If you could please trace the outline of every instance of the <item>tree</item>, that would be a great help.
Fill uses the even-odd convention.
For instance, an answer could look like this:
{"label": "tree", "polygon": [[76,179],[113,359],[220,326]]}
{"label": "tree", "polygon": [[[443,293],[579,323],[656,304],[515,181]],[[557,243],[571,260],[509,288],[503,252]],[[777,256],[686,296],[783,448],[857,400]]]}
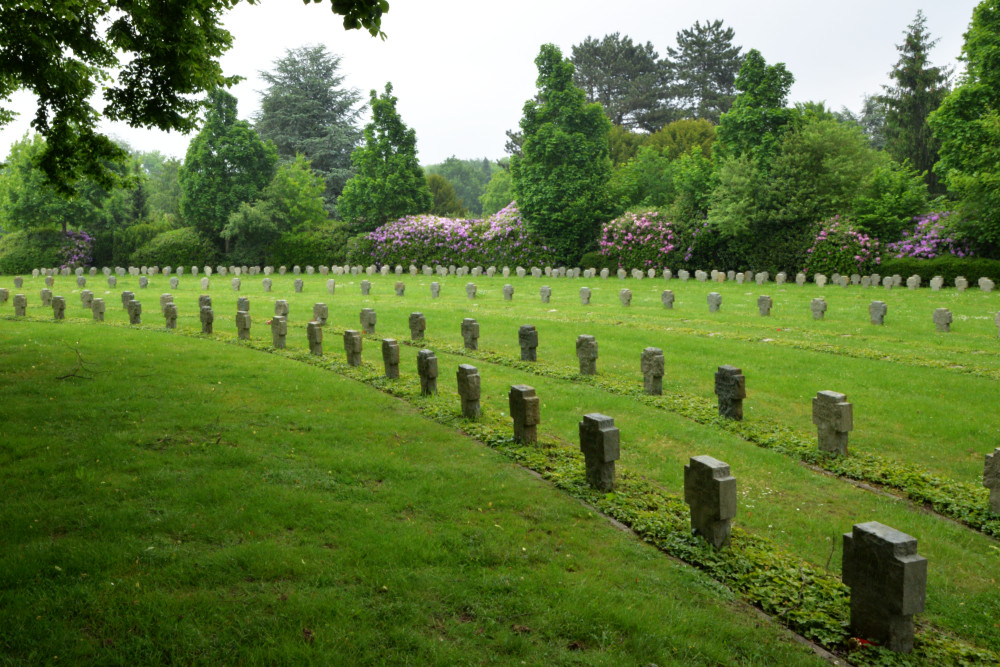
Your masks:
{"label": "tree", "polygon": [[438,174],[442,176],[453,186],[456,196],[471,215],[478,216],[482,214],[482,206],[479,200],[485,189],[494,171],[494,166],[487,158],[463,160],[452,156],[439,165],[432,165],[425,168],[427,174]]}
{"label": "tree", "polygon": [[180,203],[181,193],[179,181],[180,160],[173,158],[168,158],[158,151],[139,154],[138,158],[146,177],[145,184],[148,195],[148,205],[151,213],[154,217],[178,220],[180,215]]}
{"label": "tree", "polygon": [[964,230],[981,253],[1000,254],[1000,59],[1000,0],[984,0],[975,8],[970,28],[966,34],[962,57],[966,66],[958,85],[944,100],[939,109],[931,114],[928,121],[935,137],[940,141],[939,160],[936,169],[950,189],[960,196]]}
{"label": "tree", "polygon": [[509,169],[500,169],[495,171],[480,199],[482,206],[482,215],[489,216],[499,211],[507,206],[513,201],[512,180]]}
{"label": "tree", "polygon": [[555,251],[560,261],[573,262],[596,243],[600,224],[610,217],[611,209],[607,186],[611,171],[608,142],[610,124],[600,104],[586,102],[584,92],[573,84],[573,64],[564,58],[556,46],[546,43],[535,60],[539,72],[537,99],[525,102],[520,126],[524,136],[522,156],[511,156],[511,173],[515,197],[526,221]]}
{"label": "tree", "polygon": [[323,45],[287,49],[285,56],[275,61],[273,71],[259,73],[269,87],[262,93],[261,108],[255,117],[254,127],[262,138],[273,142],[282,161],[294,161],[299,154],[305,156],[326,182],[324,197],[329,212],[335,211],[335,202],[352,173],[350,155],[359,143],[362,135],[356,124],[363,108],[357,107],[362,95],[355,89],[342,89],[344,77],[339,73],[341,58],[328,52]]}
{"label": "tree", "polygon": [[722,114],[730,110],[736,96],[735,81],[743,60],[742,47],[733,45],[734,29],[725,27],[720,19],[703,25],[697,21],[692,27],[678,32],[676,36],[677,48],[667,48],[670,73],[674,81],[670,93],[677,101],[678,108],[686,117],[705,119],[717,124]]}
{"label": "tree", "polygon": [[667,88],[668,78],[667,69],[651,43],[634,44],[629,36],[622,37],[617,32],[598,40],[589,36],[581,44],[572,46],[572,62],[575,68],[574,81],[585,93],[588,102],[600,102],[609,118],[614,124],[632,130],[655,131],[670,119]]}
{"label": "tree", "polygon": [[[46,139],[45,149],[36,159],[47,179],[62,193],[69,193],[78,179],[88,177],[106,189],[122,175],[110,166],[125,161],[126,152],[96,129],[101,117],[139,127],[149,127],[186,132],[196,128],[201,94],[233,83],[239,78],[223,76],[219,59],[232,44],[232,35],[222,27],[223,13],[241,0],[202,0],[135,2],[120,0],[8,0],[0,4],[0,100],[26,89],[38,97],[37,112],[31,126]],[[381,16],[388,11],[388,0],[331,0],[332,10],[343,17],[345,30],[364,28],[374,35],[381,34]],[[106,103],[101,113],[90,102],[99,89]],[[9,109],[0,108],[0,126],[14,118]]]}
{"label": "tree", "polygon": [[465,218],[468,214],[462,199],[458,198],[454,187],[445,177],[439,174],[428,174],[427,179],[428,186],[432,196],[432,205],[430,211],[433,215],[444,217]]}
{"label": "tree", "polygon": [[867,137],[872,148],[879,150],[884,150],[887,142],[886,133],[886,107],[880,100],[880,96],[864,95],[861,111],[857,114],[845,107],[834,115],[840,122],[853,123],[860,127]]}
{"label": "tree", "polygon": [[903,43],[897,46],[900,57],[890,74],[895,83],[891,86],[883,86],[885,94],[878,98],[885,108],[886,150],[899,162],[909,161],[917,170],[925,172],[928,185],[932,191],[938,190],[938,177],[934,171],[939,143],[933,136],[927,121],[928,115],[939,107],[949,91],[950,69],[930,66],[929,53],[938,40],[931,40],[926,28],[926,18],[919,9],[915,18],[909,26]]}
{"label": "tree", "polygon": [[229,252],[229,238],[220,236],[230,216],[242,203],[254,200],[273,178],[277,161],[277,154],[272,144],[263,142],[247,121],[237,120],[236,98],[226,91],[215,89],[209,95],[209,106],[203,127],[189,145],[184,163],[179,172],[181,192],[181,212],[186,222],[194,227],[207,239],[217,244],[220,239],[225,240],[225,251]]}
{"label": "tree", "polygon": [[386,83],[384,95],[378,96],[373,89],[370,94],[372,120],[364,129],[364,144],[353,151],[351,161],[356,173],[346,184],[338,202],[341,217],[359,231],[371,231],[388,222],[407,215],[425,213],[431,208],[432,200],[423,171],[417,160],[415,130],[406,127],[396,109],[397,98],[393,96],[391,83]]}
{"label": "tree", "polygon": [[674,160],[698,147],[705,157],[711,157],[712,147],[716,139],[716,128],[712,123],[704,119],[684,119],[670,123],[648,137],[646,144],[654,148],[665,155],[669,160]]}
{"label": "tree", "polygon": [[783,133],[796,116],[796,112],[786,107],[788,94],[795,77],[785,69],[784,63],[768,66],[760,52],[754,49],[747,53],[735,82],[735,87],[739,92],[730,110],[722,115],[717,130],[719,148],[724,156],[746,156],[762,159],[765,165],[779,147]]}

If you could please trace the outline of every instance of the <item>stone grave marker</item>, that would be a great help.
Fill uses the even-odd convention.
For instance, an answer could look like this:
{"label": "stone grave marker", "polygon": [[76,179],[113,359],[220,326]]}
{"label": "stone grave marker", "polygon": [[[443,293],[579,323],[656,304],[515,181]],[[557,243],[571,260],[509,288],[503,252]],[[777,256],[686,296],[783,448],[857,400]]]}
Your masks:
{"label": "stone grave marker", "polygon": [[759,272],[755,274],[755,281],[758,285],[762,285],[769,280],[769,275],[766,271],[764,272]]}
{"label": "stone grave marker", "polygon": [[859,274],[855,273],[850,275],[850,280],[851,284],[855,286],[860,285],[861,281],[861,277]]}
{"label": "stone grave marker", "polygon": [[978,284],[982,292],[987,293],[992,292],[995,287],[994,281],[986,277],[981,277],[978,282]]}
{"label": "stone grave marker", "polygon": [[[81,288],[86,286],[86,278],[83,276],[78,276],[76,280],[76,282],[77,286]],[[142,282],[140,279],[140,286],[142,286]]]}
{"label": "stone grave marker", "polygon": [[[395,379],[399,378],[399,349],[398,342],[393,339],[382,339],[382,352],[385,376],[390,379]],[[358,363],[360,364],[360,351]]]}
{"label": "stone grave marker", "polygon": [[[995,316],[994,320],[995,324],[998,328],[998,336],[1000,336],[1000,312],[998,312]],[[4,298],[0,297],[0,303],[2,303],[6,300]]]}
{"label": "stone grave marker", "polygon": [[861,286],[864,288],[869,288],[872,284],[872,280],[870,276],[866,275],[861,277]]}
{"label": "stone grave marker", "polygon": [[689,281],[690,273],[686,270],[682,269],[678,271],[678,278],[683,282]]}
{"label": "stone grave marker", "polygon": [[416,341],[423,340],[425,336],[426,324],[426,320],[423,314],[418,312],[415,312],[410,314],[408,322],[411,334],[411,340]]}
{"label": "stone grave marker", "polygon": [[1000,448],[996,448],[992,454],[986,454],[983,478],[983,486],[989,490],[989,503],[990,511],[996,514],[1000,514]]}
{"label": "stone grave marker", "polygon": [[250,312],[250,301],[248,297],[238,297],[237,302],[237,312],[242,311]]}
{"label": "stone grave marker", "polygon": [[432,298],[435,299],[439,298],[441,288],[440,283],[436,282],[430,282],[430,290]]}
{"label": "stone grave marker", "polygon": [[849,433],[853,428],[853,415],[852,404],[847,402],[844,394],[832,391],[820,391],[813,399],[813,423],[817,426],[818,434],[818,447],[820,451],[842,456],[847,454],[848,439]]}
{"label": "stone grave marker", "polygon": [[375,334],[376,316],[374,309],[369,308],[361,309],[360,316],[360,323],[362,328],[362,332],[366,334]]}
{"label": "stone grave marker", "polygon": [[326,281],[326,288],[329,295],[335,295],[336,283],[335,279],[331,278]]}
{"label": "stone grave marker", "polygon": [[631,277],[636,280],[641,280],[644,276],[643,272],[641,270],[637,269],[632,269],[631,273]]}
{"label": "stone grave marker", "polygon": [[426,349],[422,349],[418,352],[417,359],[417,369],[420,380],[421,390],[421,396],[427,396],[437,394],[438,361],[433,351]]}
{"label": "stone grave marker", "polygon": [[672,309],[675,301],[675,297],[674,293],[670,290],[664,290],[661,294],[661,302],[665,309]]}
{"label": "stone grave marker", "polygon": [[507,278],[509,277],[511,272],[509,268],[510,267],[504,266],[501,271],[501,273],[502,277]]}
{"label": "stone grave marker", "polygon": [[779,272],[775,277],[775,281],[776,285],[780,286],[784,285],[787,280],[787,274],[784,272]]}
{"label": "stone grave marker", "polygon": [[178,314],[176,305],[171,301],[163,305],[163,315],[165,319],[165,327],[168,329],[176,329],[177,317]]}
{"label": "stone grave marker", "polygon": [[590,335],[579,335],[576,341],[576,351],[579,363],[579,371],[581,375],[596,375],[597,371],[598,345],[594,336]]}
{"label": "stone grave marker", "polygon": [[524,268],[520,267],[516,267],[515,273],[518,278],[524,278],[526,274],[526,272]]}
{"label": "stone grave marker", "polygon": [[304,283],[302,279],[295,279],[294,284],[294,291],[297,293],[301,293],[304,287]]}
{"label": "stone grave marker", "polygon": [[842,580],[850,590],[850,627],[854,635],[875,641],[893,651],[907,653],[912,650],[914,639],[913,615],[924,610],[926,590],[927,560],[917,554],[917,539],[888,526],[873,521],[854,525],[852,532],[843,534]]}
{"label": "stone grave marker", "polygon": [[210,289],[210,279],[207,277],[203,277],[200,282],[201,288],[202,290],[206,290]]}
{"label": "stone grave marker", "polygon": [[262,281],[262,285],[265,293],[271,292],[272,288],[272,280],[269,278],[264,278]]}
{"label": "stone grave marker", "polygon": [[44,281],[46,286],[46,287],[51,288],[54,286],[54,278],[50,275],[46,276]]}
{"label": "stone grave marker", "polygon": [[519,329],[518,336],[519,344],[521,351],[521,361],[537,361],[538,334],[536,328],[532,325],[522,325]]}
{"label": "stone grave marker", "polygon": [[540,293],[541,303],[550,303],[550,300],[552,291],[549,286],[542,286],[540,289]]}
{"label": "stone grave marker", "polygon": [[123,308],[127,310],[128,304],[130,301],[134,300],[135,296],[133,292],[129,291],[123,291],[121,294],[121,300]]}
{"label": "stone grave marker", "polygon": [[370,294],[371,286],[371,282],[367,280],[362,280],[360,283],[361,294],[364,296],[368,296]]}
{"label": "stone grave marker", "polygon": [[464,318],[461,324],[461,333],[463,340],[465,349],[474,350],[478,350],[479,326],[478,322],[474,319],[470,318]]}
{"label": "stone grave marker", "polygon": [[207,306],[211,307],[212,303],[210,295],[200,295],[198,302],[199,311],[203,307]]}
{"label": "stone grave marker", "polygon": [[307,338],[310,350],[310,354],[316,356],[322,356],[323,352],[322,345],[323,331],[321,322],[315,321],[311,321],[307,323]]}
{"label": "stone grave marker", "polygon": [[289,305],[287,300],[278,299],[275,303],[275,315],[283,316],[287,318],[289,314]]}
{"label": "stone grave marker", "polygon": [[641,369],[644,379],[644,390],[647,395],[662,395],[662,380],[665,368],[665,361],[662,349],[654,347],[646,347],[641,354]]}
{"label": "stone grave marker", "polygon": [[401,297],[405,295],[405,284],[401,281],[397,281],[394,285],[395,295]]}
{"label": "stone grave marker", "polygon": [[824,298],[820,297],[811,300],[810,309],[811,309],[814,320],[823,320],[827,309],[827,304]]}
{"label": "stone grave marker", "polygon": [[967,289],[968,285],[968,281],[962,276],[955,277],[955,286],[958,292],[963,292]]}
{"label": "stone grave marker", "polygon": [[475,299],[477,292],[477,287],[475,283],[469,283],[465,284],[465,292],[469,300]]}
{"label": "stone grave marker", "polygon": [[13,299],[14,312],[16,317],[22,317],[26,316],[26,312],[27,300],[25,295],[21,294],[16,294]]}
{"label": "stone grave marker", "polygon": [[238,310],[236,316],[236,322],[238,339],[247,340],[250,338],[250,331],[252,323],[252,319],[248,311]]}
{"label": "stone grave marker", "polygon": [[140,276],[139,279],[138,283],[140,289],[144,289],[148,287],[149,281],[148,282],[148,277],[144,276]]}
{"label": "stone grave marker", "polygon": [[744,275],[741,271],[740,273],[736,273],[735,280],[735,281],[738,285],[742,285],[744,283],[745,277]]}
{"label": "stone grave marker", "polygon": [[128,302],[127,306],[127,310],[129,318],[129,323],[132,325],[136,325],[141,324],[141,313],[142,311],[140,302],[133,299]]}
{"label": "stone grave marker", "polygon": [[512,301],[514,290],[513,285],[507,284],[503,286],[502,291],[505,301]]}
{"label": "stone grave marker", "polygon": [[814,274],[814,284],[819,287],[824,287],[827,282],[827,276],[821,273]]}
{"label": "stone grave marker", "polygon": [[292,271],[294,275],[300,275],[301,273],[301,269],[298,265],[294,265]]}
{"label": "stone grave marker", "polygon": [[238,276],[231,279],[231,286],[234,291],[239,292],[241,287],[241,280]]}
{"label": "stone grave marker", "polygon": [[730,365],[719,366],[715,376],[715,392],[718,398],[718,409],[720,416],[738,421],[743,419],[743,401],[746,397],[745,378],[740,369]]}
{"label": "stone grave marker", "polygon": [[327,322],[329,314],[329,310],[327,304],[323,303],[315,303],[313,309],[313,320],[317,322],[324,327]]}
{"label": "stone grave marker", "polygon": [[702,270],[695,270],[695,277],[698,282],[706,282],[707,278],[706,272]]}
{"label": "stone grave marker", "polygon": [[673,277],[672,271],[669,269],[664,269],[662,275],[663,279],[670,281]]}
{"label": "stone grave marker", "polygon": [[773,305],[773,302],[770,296],[763,295],[758,298],[757,303],[760,315],[765,317],[770,315],[770,312]]}
{"label": "stone grave marker", "polygon": [[489,266],[486,271],[486,275],[491,278],[496,274],[496,267],[492,266]]}
{"label": "stone grave marker", "polygon": [[173,303],[173,298],[172,294],[168,293],[161,293],[159,300],[159,304],[161,308],[161,314],[165,313],[165,306],[169,303]]}
{"label": "stone grave marker", "polygon": [[53,294],[51,290],[47,288],[42,288],[40,291],[40,295],[41,305],[44,307],[51,307]]}
{"label": "stone grave marker", "polygon": [[9,290],[6,288],[0,288],[0,304],[5,304],[9,298]]}
{"label": "stone grave marker", "polygon": [[481,392],[481,379],[476,367],[466,364],[460,364],[457,371],[457,379],[458,393],[460,397],[462,413],[465,418],[472,420],[478,419],[481,414],[480,402]]}
{"label": "stone grave marker", "polygon": [[508,394],[509,412],[513,422],[513,433],[515,441],[528,444],[537,442],[537,426],[540,422],[540,400],[537,396],[533,387],[526,385],[512,385]]}
{"label": "stone grave marker", "polygon": [[53,311],[53,318],[56,320],[65,320],[65,311],[66,305],[65,298],[61,296],[53,296],[51,300],[51,304]]}
{"label": "stone grave marker", "polygon": [[95,298],[92,303],[91,310],[92,310],[93,320],[99,322],[103,322],[106,306],[103,298]]}
{"label": "stone grave marker", "polygon": [[801,272],[796,274],[795,281],[797,285],[802,286],[806,283],[806,275]]}
{"label": "stone grave marker", "polygon": [[599,274],[600,278],[605,279],[609,277],[610,273],[609,269],[605,268],[604,268],[602,269],[601,269]]}
{"label": "stone grave marker", "polygon": [[902,285],[903,283],[903,279],[901,275],[899,274],[893,274],[892,278],[893,280],[893,285],[894,287],[898,287]]}
{"label": "stone grave marker", "polygon": [[209,306],[201,307],[200,314],[200,318],[202,326],[202,334],[213,334],[214,316],[213,309]]}
{"label": "stone grave marker", "polygon": [[591,293],[591,289],[587,287],[581,287],[579,292],[581,305],[590,305]]}
{"label": "stone grave marker", "polygon": [[585,458],[586,478],[591,487],[606,492],[613,491],[615,483],[615,461],[620,458],[620,431],[614,424],[613,418],[599,413],[585,414],[579,425],[580,448]]}
{"label": "stone grave marker", "polygon": [[722,549],[730,544],[731,528],[737,509],[737,498],[736,479],[731,474],[729,465],[710,456],[703,455],[691,457],[689,464],[684,467],[684,499],[690,510],[692,533],[700,536],[716,549]]}
{"label": "stone grave marker", "polygon": [[707,300],[709,312],[717,312],[721,306],[722,298],[721,293],[712,292],[707,295]]}
{"label": "stone grave marker", "polygon": [[626,307],[630,306],[632,295],[631,289],[624,288],[620,290],[619,296],[621,305]]}
{"label": "stone grave marker", "polygon": [[918,275],[912,275],[906,279],[907,288],[911,290],[915,290],[919,288],[921,284],[921,277]]}
{"label": "stone grave marker", "polygon": [[285,316],[280,315],[276,315],[271,318],[272,342],[273,347],[280,349],[285,348],[287,329],[287,320]]}
{"label": "stone grave marker", "polygon": [[627,273],[624,268],[619,268],[616,273],[617,277],[621,280],[623,280],[627,277]]}
{"label": "stone grave marker", "polygon": [[176,276],[169,278],[169,282],[171,289],[177,289],[179,286],[179,280]]}
{"label": "stone grave marker", "polygon": [[933,277],[930,282],[930,286],[932,291],[940,291],[944,284],[944,280],[942,276],[938,275]]}
{"label": "stone grave marker", "polygon": [[938,332],[950,332],[950,326],[953,320],[951,311],[946,308],[936,308],[933,314],[933,320],[936,326]]}
{"label": "stone grave marker", "polygon": [[887,313],[887,304],[883,301],[872,301],[869,306],[869,311],[871,324],[876,325],[884,325],[884,319]]}

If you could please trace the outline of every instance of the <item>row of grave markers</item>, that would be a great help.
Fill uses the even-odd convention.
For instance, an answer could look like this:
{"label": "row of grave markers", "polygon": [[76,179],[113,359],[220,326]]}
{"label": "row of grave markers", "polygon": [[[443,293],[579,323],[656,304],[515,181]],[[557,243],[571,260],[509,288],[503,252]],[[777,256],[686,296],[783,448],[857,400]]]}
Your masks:
{"label": "row of grave markers", "polygon": [[[610,269],[601,270],[545,266],[526,269],[519,266],[512,270],[506,266],[499,270],[495,266],[483,267],[424,265],[421,270],[411,263],[408,274],[429,276],[466,275],[492,277],[498,273],[503,276],[533,277],[610,278]],[[868,287],[881,285],[886,288],[900,287],[904,282],[902,275],[882,276],[877,273],[863,275],[856,273],[849,276],[834,273],[829,278],[824,274],[818,273],[813,276],[813,284],[823,288],[828,282],[845,287],[849,285]],[[694,280],[718,282],[734,281],[738,284],[753,282],[762,285],[770,281],[770,272],[705,271],[695,270]],[[387,265],[379,267],[372,265],[365,267],[357,266],[320,266],[318,272],[322,275],[374,275],[405,274],[402,265],[396,265],[394,271]],[[117,268],[113,271],[119,276],[129,275],[136,276],[184,274],[184,267],[142,267]],[[231,274],[235,276],[263,274],[269,276],[275,273],[274,267],[216,266],[214,273],[221,276]],[[645,270],[633,269],[631,273],[619,268],[616,273],[618,279],[624,279],[630,275],[633,279],[654,278],[658,275],[657,270],[652,268]],[[32,276],[36,278],[43,274],[49,277],[59,274],[66,276],[71,275],[71,269],[64,267],[60,269],[33,269]],[[919,289],[923,283],[920,275],[912,275],[904,280],[908,289]],[[982,276],[977,282],[982,291],[989,292],[996,288],[994,281]],[[960,291],[967,289],[970,283],[964,276],[955,277],[954,286]],[[943,277],[935,276],[928,282],[932,290],[940,290],[944,285]],[[781,286],[789,280],[786,272],[778,272],[773,281]],[[798,285],[806,285],[809,277],[802,271],[793,278]],[[691,272],[679,269],[675,277],[683,281],[690,280]],[[659,275],[668,280],[675,278],[672,270],[663,268]],[[205,276],[213,275],[212,267],[204,266],[201,270]],[[292,275],[299,275],[304,272],[298,265],[291,268]],[[311,266],[305,266],[305,275],[313,275],[317,271]],[[289,271],[284,265],[277,268],[277,275],[284,275]],[[85,274],[84,268],[76,268],[75,273],[79,278]],[[190,275],[198,275],[200,269],[192,265]],[[104,266],[103,273],[110,277],[113,269]],[[97,267],[90,267],[89,274],[94,277],[98,272]],[[20,289],[21,276],[15,278],[15,286]]]}
{"label": "row of grave markers", "polygon": [[[894,651],[909,652],[913,645],[913,615],[924,610],[927,560],[916,553],[917,539],[877,522],[857,524],[844,536],[843,581],[851,590],[851,626],[856,634],[877,640]],[[709,456],[695,456],[684,469],[684,498],[690,509],[692,531],[718,549],[728,545],[737,507],[736,482],[728,465]],[[620,457],[620,433],[610,416],[594,413],[585,415],[579,425],[580,448],[584,455],[587,482],[597,490],[612,491],[615,484],[615,463]],[[852,406],[841,393],[821,390],[813,400],[813,421],[817,428],[819,449],[837,455],[846,455],[848,434],[853,428]],[[507,398],[516,441],[537,443],[537,426],[540,422],[540,400],[530,385],[512,385]],[[714,374],[719,415],[739,421],[743,416],[742,402],[746,397],[746,381],[739,367],[723,365]],[[461,363],[456,374],[462,414],[469,419],[480,418],[481,379],[476,367]],[[661,394],[665,360],[660,348],[646,348],[640,356],[646,394]],[[420,349],[416,357],[422,396],[437,394],[438,361],[432,349]],[[1000,513],[1000,447],[987,456],[983,484],[990,489],[990,510]],[[326,304],[314,305],[314,320],[306,325],[310,354],[322,356],[323,327],[327,318]],[[593,336],[580,335],[576,342],[581,374],[596,374],[597,342]],[[381,345],[386,378],[399,378],[399,343],[393,339],[383,339]],[[278,300],[271,324],[275,347],[284,347],[288,312],[288,301]],[[348,365],[361,366],[363,341],[361,331],[349,330],[342,334]],[[518,332],[522,360],[535,361],[538,338],[534,326],[524,324]],[[250,336],[249,298],[241,297],[237,304],[237,326],[240,339]],[[461,328],[467,348],[478,349],[478,322],[466,317]],[[213,315],[210,296],[202,295],[199,300],[203,333],[212,333]],[[122,292],[122,301],[132,323],[139,323],[141,305],[130,291]],[[169,327],[176,326],[176,307],[170,294],[162,294],[159,304]],[[409,322],[413,340],[422,340],[426,323],[421,313],[412,313]],[[375,310],[363,309],[360,320],[366,333],[374,333]],[[56,295],[50,299],[58,320],[65,311],[65,298]],[[104,302],[90,297],[83,300],[103,319]]]}

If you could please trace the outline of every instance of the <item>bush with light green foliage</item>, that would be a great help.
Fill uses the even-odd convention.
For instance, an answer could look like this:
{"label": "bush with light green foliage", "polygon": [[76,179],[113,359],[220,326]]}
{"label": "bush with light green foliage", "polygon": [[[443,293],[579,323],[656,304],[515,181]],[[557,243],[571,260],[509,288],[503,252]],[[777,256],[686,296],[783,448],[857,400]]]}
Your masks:
{"label": "bush with light green foliage", "polygon": [[60,266],[59,252],[65,240],[62,232],[56,229],[36,229],[10,232],[0,238],[0,273],[6,275],[29,272],[35,268]]}
{"label": "bush with light green foliage", "polygon": [[218,259],[218,255],[213,244],[204,238],[192,226],[160,233],[133,253],[130,259],[131,265],[184,266],[196,266],[213,265]]}

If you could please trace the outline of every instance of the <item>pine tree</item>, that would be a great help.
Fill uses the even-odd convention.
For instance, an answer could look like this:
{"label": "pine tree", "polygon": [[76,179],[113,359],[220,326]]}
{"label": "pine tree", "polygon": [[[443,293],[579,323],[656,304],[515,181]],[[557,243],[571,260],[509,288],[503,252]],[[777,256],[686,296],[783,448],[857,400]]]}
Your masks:
{"label": "pine tree", "polygon": [[697,21],[692,27],[678,32],[676,36],[677,48],[667,48],[670,71],[674,82],[671,88],[671,93],[684,117],[706,119],[717,124],[722,114],[729,110],[736,97],[735,81],[743,59],[742,48],[732,44],[735,34],[733,29],[724,27],[720,19],[703,25]]}
{"label": "pine tree", "polygon": [[370,94],[372,120],[364,129],[364,144],[353,151],[351,160],[356,173],[345,185],[338,202],[339,215],[358,231],[371,231],[386,223],[407,215],[425,213],[431,209],[432,199],[423,171],[417,160],[415,131],[406,127],[396,109],[397,98],[393,96],[391,83],[386,83],[384,95],[378,96],[373,89]]}
{"label": "pine tree", "polygon": [[900,57],[890,74],[895,84],[883,87],[886,94],[879,97],[886,109],[886,150],[899,162],[906,160],[919,171],[926,172],[928,187],[933,191],[939,191],[938,178],[933,169],[938,157],[939,142],[934,138],[927,122],[928,115],[939,107],[949,91],[950,69],[930,66],[929,53],[938,40],[930,40],[923,12],[918,10],[916,17],[908,27],[903,43],[897,46]]}

